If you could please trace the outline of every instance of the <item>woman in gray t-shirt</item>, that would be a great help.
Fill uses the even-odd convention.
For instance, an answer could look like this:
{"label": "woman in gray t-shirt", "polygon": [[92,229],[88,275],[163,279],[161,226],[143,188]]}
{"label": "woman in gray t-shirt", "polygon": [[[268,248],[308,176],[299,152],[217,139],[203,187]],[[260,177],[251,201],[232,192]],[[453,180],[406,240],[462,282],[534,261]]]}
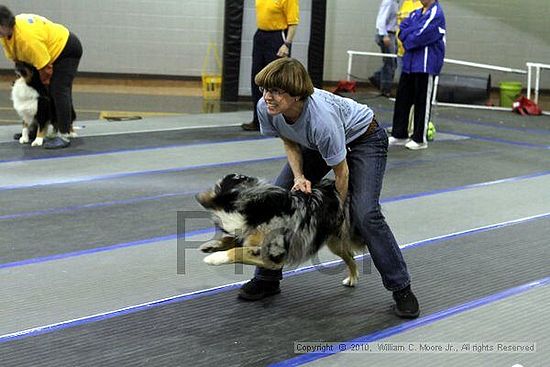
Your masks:
{"label": "woman in gray t-shirt", "polygon": [[[341,97],[319,89],[315,89],[307,72],[300,62],[291,58],[282,58],[272,62],[256,75],[255,81],[264,95],[257,105],[261,133],[282,138],[288,161],[275,181],[276,185],[290,189],[311,193],[311,184],[319,181],[332,170],[335,176],[336,186],[343,203],[349,194],[349,206],[352,231],[366,242],[372,259],[382,278],[384,286],[392,292],[396,303],[394,310],[399,317],[416,318],[419,314],[419,304],[410,287],[410,279],[405,262],[393,234],[380,210],[379,199],[387,157],[388,139],[385,130],[379,127],[370,108],[351,99]],[[279,282],[282,278],[282,270],[257,268],[255,277],[241,287],[239,297],[249,300],[257,300],[280,292]]]}

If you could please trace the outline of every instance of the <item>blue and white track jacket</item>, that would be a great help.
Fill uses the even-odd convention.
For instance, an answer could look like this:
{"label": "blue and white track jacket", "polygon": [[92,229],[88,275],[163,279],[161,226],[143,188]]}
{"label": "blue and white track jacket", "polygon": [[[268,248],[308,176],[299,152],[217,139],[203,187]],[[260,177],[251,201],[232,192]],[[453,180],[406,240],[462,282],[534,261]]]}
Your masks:
{"label": "blue and white track jacket", "polygon": [[408,18],[404,19],[400,25],[400,31],[399,36],[405,49],[405,53],[403,57],[403,67],[402,71],[406,73],[427,73],[433,75],[439,75],[444,62],[446,39],[446,25],[443,11],[438,1],[435,1],[426,12],[422,13],[422,8],[416,10],[411,13]]}

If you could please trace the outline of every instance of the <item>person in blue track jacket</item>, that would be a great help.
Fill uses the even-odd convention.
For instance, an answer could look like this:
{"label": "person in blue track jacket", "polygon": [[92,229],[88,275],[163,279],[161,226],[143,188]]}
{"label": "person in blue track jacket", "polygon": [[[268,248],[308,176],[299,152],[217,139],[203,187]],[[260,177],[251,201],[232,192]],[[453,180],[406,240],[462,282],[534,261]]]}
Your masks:
{"label": "person in blue track jacket", "polygon": [[[407,148],[413,150],[424,149],[428,147],[426,132],[431,112],[431,102],[433,97],[435,76],[439,74],[442,68],[444,60],[446,43],[446,29],[444,12],[438,0],[420,0],[423,7],[412,12],[400,25],[399,37],[403,44],[405,51],[403,58],[403,67],[398,87],[394,109],[392,135],[389,139],[389,145],[403,145]],[[414,105],[414,130],[412,136],[408,137],[408,124],[410,108]]]}

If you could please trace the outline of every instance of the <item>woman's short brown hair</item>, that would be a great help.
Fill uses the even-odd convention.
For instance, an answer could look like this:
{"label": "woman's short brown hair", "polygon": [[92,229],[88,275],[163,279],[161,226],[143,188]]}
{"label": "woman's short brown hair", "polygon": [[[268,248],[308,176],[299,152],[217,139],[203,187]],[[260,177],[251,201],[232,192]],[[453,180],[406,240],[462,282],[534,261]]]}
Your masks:
{"label": "woman's short brown hair", "polygon": [[285,91],[294,97],[300,97],[300,99],[304,99],[314,93],[314,87],[310,77],[303,65],[298,60],[291,58],[280,58],[271,62],[256,75],[254,81],[257,86],[265,88],[278,88]]}

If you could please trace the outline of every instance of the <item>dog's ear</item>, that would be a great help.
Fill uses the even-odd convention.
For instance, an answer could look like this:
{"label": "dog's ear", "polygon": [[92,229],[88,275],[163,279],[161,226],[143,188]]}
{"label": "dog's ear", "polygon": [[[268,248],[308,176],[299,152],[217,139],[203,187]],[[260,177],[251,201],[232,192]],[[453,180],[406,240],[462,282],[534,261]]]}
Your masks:
{"label": "dog's ear", "polygon": [[224,178],[222,178],[218,184],[221,192],[227,192],[236,188],[239,186],[251,186],[255,185],[258,181],[256,178],[236,173],[226,175]]}
{"label": "dog's ear", "polygon": [[214,207],[214,194],[212,190],[200,193],[198,193],[195,197],[195,198],[199,204],[205,208],[206,209],[213,209]]}

